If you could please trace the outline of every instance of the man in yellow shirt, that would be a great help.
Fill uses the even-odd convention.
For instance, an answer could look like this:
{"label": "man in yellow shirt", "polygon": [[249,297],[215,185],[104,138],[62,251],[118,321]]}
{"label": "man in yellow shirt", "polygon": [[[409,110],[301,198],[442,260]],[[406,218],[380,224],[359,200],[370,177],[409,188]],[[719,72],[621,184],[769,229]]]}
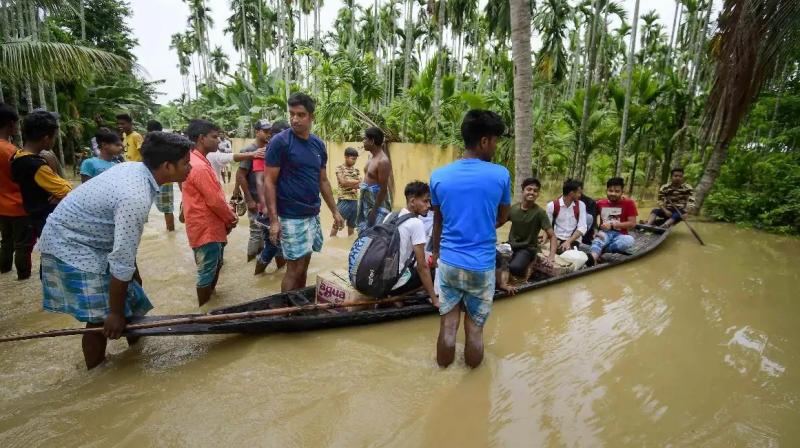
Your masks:
{"label": "man in yellow shirt", "polygon": [[128,161],[142,162],[142,159],[140,149],[143,142],[143,138],[141,134],[133,130],[133,125],[131,116],[128,114],[118,114],[116,117],[118,127],[123,137],[123,145],[125,149],[126,159]]}

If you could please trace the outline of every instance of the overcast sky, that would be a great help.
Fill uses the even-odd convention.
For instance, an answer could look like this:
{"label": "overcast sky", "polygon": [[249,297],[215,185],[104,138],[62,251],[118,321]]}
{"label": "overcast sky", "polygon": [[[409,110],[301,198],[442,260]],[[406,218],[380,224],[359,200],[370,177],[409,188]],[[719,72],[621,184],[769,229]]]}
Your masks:
{"label": "overcast sky", "polygon": [[[164,94],[158,99],[163,102],[179,97],[182,92],[182,81],[177,66],[177,55],[169,48],[171,34],[185,31],[188,14],[188,6],[182,0],[129,0],[133,9],[132,30],[140,44],[133,50],[140,65],[144,67],[150,80],[165,80],[160,90]],[[239,63],[239,57],[231,42],[231,36],[223,33],[227,19],[231,15],[230,0],[206,0],[206,5],[210,7],[215,24],[210,33],[211,47],[221,46],[229,58],[232,67]],[[671,0],[640,0],[640,15],[655,9],[666,28],[667,35],[671,30],[675,3]],[[321,16],[323,33],[332,29],[337,13],[343,2],[334,0],[325,0]],[[635,0],[622,0],[632,17]],[[360,4],[366,6],[373,4],[373,0],[356,0]],[[721,0],[714,0],[718,10]],[[484,5],[487,0],[481,0],[479,4]]]}

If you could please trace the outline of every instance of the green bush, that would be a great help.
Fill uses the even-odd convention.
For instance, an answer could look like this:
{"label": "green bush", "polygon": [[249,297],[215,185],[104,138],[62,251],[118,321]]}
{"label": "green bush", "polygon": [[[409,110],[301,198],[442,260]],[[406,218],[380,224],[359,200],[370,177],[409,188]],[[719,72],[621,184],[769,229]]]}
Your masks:
{"label": "green bush", "polygon": [[800,156],[794,152],[782,153],[767,153],[739,151],[732,154],[725,164],[715,185],[704,206],[706,214],[712,218],[780,233],[800,235]]}

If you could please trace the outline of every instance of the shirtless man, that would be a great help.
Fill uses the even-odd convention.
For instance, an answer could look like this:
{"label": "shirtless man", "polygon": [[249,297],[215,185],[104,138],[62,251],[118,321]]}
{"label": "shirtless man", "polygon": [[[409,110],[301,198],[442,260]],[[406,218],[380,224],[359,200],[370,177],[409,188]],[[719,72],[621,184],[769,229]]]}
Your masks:
{"label": "shirtless man", "polygon": [[368,228],[373,226],[377,223],[383,222],[384,218],[391,212],[392,208],[388,196],[388,184],[392,171],[391,162],[383,150],[384,134],[378,127],[371,127],[366,130],[363,142],[364,149],[370,152],[372,156],[365,167],[365,179],[360,188],[360,197],[356,222],[359,234]]}

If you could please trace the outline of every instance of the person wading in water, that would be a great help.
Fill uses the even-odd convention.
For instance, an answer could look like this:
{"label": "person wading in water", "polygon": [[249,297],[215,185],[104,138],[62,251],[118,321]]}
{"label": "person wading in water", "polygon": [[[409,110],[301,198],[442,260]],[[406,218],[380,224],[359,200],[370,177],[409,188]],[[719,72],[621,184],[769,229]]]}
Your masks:
{"label": "person wading in water", "polygon": [[434,267],[438,261],[438,277],[440,282],[439,311],[441,317],[437,348],[437,362],[442,367],[448,367],[454,360],[456,338],[462,309],[467,312],[464,319],[465,335],[465,363],[472,368],[477,367],[483,360],[483,327],[491,310],[495,288],[496,230],[508,220],[511,201],[511,183],[509,171],[505,167],[491,163],[499,138],[506,129],[500,116],[488,110],[469,110],[462,123],[461,131],[465,149],[463,158],[434,171],[430,182],[432,205],[435,212],[432,240],[432,258]]}
{"label": "person wading in water", "polygon": [[190,142],[182,136],[160,132],[148,133],[142,147],[143,162],[117,164],[69,194],[49,217],[37,246],[41,253],[41,280],[43,288],[43,308],[48,311],[70,314],[90,328],[103,327],[103,333],[83,334],[82,346],[85,362],[89,370],[105,360],[107,339],[116,339],[121,336],[129,318],[146,314],[153,307],[144,292],[136,261],[136,255],[147,218],[161,184],[184,181],[191,169],[189,162]]}
{"label": "person wading in water", "polygon": [[299,92],[291,95],[288,101],[291,128],[273,136],[267,150],[264,177],[264,191],[270,225],[270,241],[276,245],[280,242],[283,255],[287,262],[287,271],[280,286],[283,292],[305,287],[312,251],[318,252],[322,249],[323,237],[319,216],[321,194],[334,219],[334,228],[338,231],[344,227],[344,221],[337,208],[331,186],[326,173],[327,155],[324,142],[311,132],[314,117],[315,103],[310,96]]}
{"label": "person wading in water", "polygon": [[357,220],[357,226],[359,234],[368,228],[373,226],[377,223],[383,222],[384,218],[391,212],[392,207],[388,197],[388,185],[392,172],[391,162],[383,150],[384,134],[378,127],[371,127],[366,130],[363,142],[364,149],[370,152],[372,156],[365,167],[365,179],[360,188],[360,197]]}

